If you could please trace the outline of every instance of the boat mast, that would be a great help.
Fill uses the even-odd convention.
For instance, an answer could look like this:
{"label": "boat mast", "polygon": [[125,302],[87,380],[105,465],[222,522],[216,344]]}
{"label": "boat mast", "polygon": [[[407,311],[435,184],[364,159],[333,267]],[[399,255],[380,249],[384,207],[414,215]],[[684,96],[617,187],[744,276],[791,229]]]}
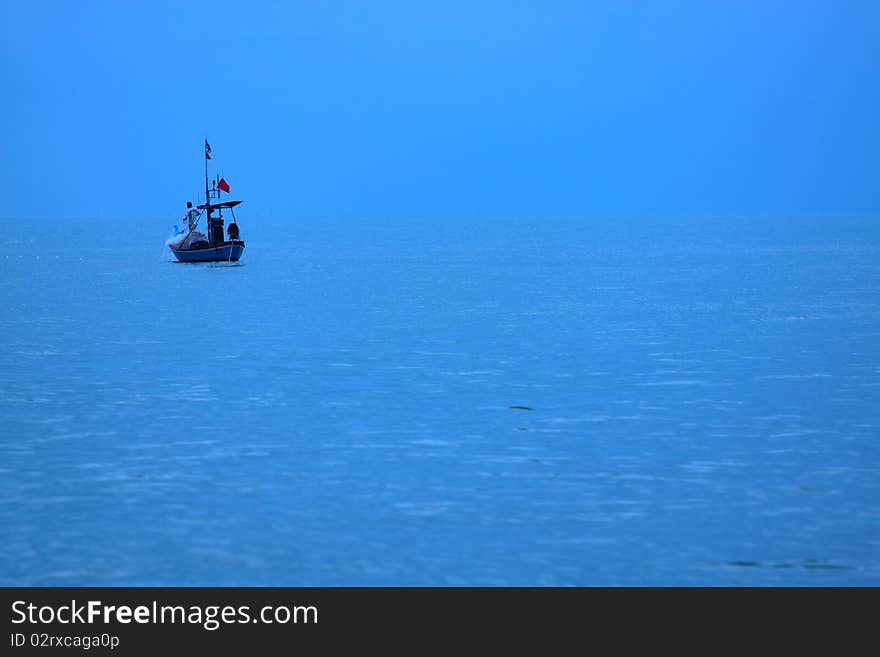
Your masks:
{"label": "boat mast", "polygon": [[208,174],[209,146],[206,138],[205,141],[205,200],[207,215],[206,225],[210,224],[211,215],[209,191],[208,180]]}

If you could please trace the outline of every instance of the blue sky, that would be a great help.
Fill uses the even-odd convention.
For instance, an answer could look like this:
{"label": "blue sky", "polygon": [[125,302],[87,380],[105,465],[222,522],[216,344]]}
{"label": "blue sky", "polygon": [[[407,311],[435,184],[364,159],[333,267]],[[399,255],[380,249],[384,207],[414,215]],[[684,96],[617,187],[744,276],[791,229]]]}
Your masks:
{"label": "blue sky", "polygon": [[7,217],[62,218],[176,218],[203,183],[202,139],[212,143],[215,164],[253,215],[278,218],[537,217],[871,214],[880,211],[880,2],[745,0],[605,2],[209,2],[63,2],[0,0],[0,81],[4,90],[1,192]]}

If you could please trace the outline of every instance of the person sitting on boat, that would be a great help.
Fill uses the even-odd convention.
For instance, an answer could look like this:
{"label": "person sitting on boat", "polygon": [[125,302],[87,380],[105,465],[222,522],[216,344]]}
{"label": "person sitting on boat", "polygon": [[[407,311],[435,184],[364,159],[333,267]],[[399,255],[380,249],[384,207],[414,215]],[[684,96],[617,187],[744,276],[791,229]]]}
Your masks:
{"label": "person sitting on boat", "polygon": [[188,231],[192,231],[200,214],[200,212],[195,208],[193,206],[191,201],[187,201],[186,204],[187,208],[184,220],[186,223]]}

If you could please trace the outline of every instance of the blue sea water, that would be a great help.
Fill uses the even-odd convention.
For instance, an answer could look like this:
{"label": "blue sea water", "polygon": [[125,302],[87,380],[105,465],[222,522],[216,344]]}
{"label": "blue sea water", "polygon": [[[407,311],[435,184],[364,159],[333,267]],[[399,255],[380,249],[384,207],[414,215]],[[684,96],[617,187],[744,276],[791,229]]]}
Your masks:
{"label": "blue sea water", "polygon": [[867,219],[663,219],[376,221],[251,221],[240,214],[247,249],[239,265],[177,265],[162,244],[172,221],[6,221],[1,241],[0,352],[0,585],[364,585],[795,586],[880,584],[880,223]]}

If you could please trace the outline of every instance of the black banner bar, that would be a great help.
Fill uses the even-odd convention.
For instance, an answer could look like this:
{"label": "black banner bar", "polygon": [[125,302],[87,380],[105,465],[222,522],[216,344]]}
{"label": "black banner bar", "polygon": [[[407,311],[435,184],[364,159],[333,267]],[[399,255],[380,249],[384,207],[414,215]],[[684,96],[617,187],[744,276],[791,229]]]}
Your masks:
{"label": "black banner bar", "polygon": [[[790,644],[795,639],[821,640],[816,632],[831,629],[836,621],[857,627],[874,605],[859,606],[855,589],[685,589],[490,588],[217,588],[1,588],[5,633],[2,654],[257,654],[308,650],[328,654],[396,647],[420,653],[435,649],[471,652],[478,641],[481,645],[556,652],[582,644],[583,651],[594,652],[611,640],[615,653],[623,648],[643,650],[694,642],[707,633],[712,636],[706,647],[714,649],[760,635],[764,646],[776,636]],[[863,590],[869,597],[876,598],[876,590]]]}

